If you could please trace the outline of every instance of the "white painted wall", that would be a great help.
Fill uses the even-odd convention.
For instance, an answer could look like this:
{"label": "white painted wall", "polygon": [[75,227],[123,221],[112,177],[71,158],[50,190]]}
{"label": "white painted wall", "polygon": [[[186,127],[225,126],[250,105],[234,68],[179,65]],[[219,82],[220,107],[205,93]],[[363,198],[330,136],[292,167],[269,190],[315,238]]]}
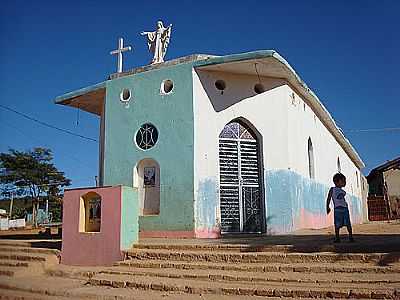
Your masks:
{"label": "white painted wall", "polygon": [[[257,79],[253,76],[239,76],[226,73],[193,71],[194,126],[194,168],[195,172],[194,179],[195,201],[198,201],[199,185],[205,181],[214,181],[216,192],[219,193],[219,152],[219,135],[225,125],[235,118],[242,117],[250,121],[255,128],[264,136],[263,143],[263,149],[264,167],[270,169],[278,169],[287,168],[288,157],[287,144],[287,107],[281,99],[288,93],[283,81],[267,79],[263,79],[266,87],[272,88],[261,94],[255,94],[253,87]],[[223,94],[215,88],[214,82],[218,79],[222,79],[228,84]],[[215,215],[211,217],[217,219],[216,223],[220,221],[219,204],[215,209]],[[220,108],[227,106],[224,110]],[[219,195],[217,201],[219,203]]]}
{"label": "white painted wall", "polygon": [[288,168],[306,177],[309,177],[308,166],[307,146],[308,139],[310,136],[313,144],[315,163],[315,180],[326,185],[333,185],[332,178],[337,171],[337,158],[340,157],[341,171],[347,178],[347,185],[345,189],[347,192],[361,198],[361,190],[362,186],[359,168],[353,162],[333,136],[303,99],[298,96],[292,87],[287,86],[287,93],[282,100],[287,104],[288,114],[288,149],[289,153]]}
{"label": "white painted wall", "polygon": [[[196,202],[199,185],[203,180],[215,180],[217,191],[219,186],[218,137],[225,125],[235,118],[242,117],[248,120],[262,135],[263,158],[264,170],[291,170],[309,178],[308,169],[307,142],[310,135],[314,147],[315,167],[315,181],[329,186],[333,185],[332,177],[337,171],[337,157],[340,157],[342,173],[347,177],[347,192],[361,198],[361,182],[359,170],[328,130],[315,115],[306,103],[304,108],[304,102],[284,80],[264,77],[260,79],[268,91],[261,94],[256,94],[253,89],[254,85],[259,82],[257,76],[216,72],[193,70],[194,128],[195,195]],[[226,81],[226,90],[222,93],[215,88],[214,82],[219,79]],[[215,216],[219,218],[218,207]]]}

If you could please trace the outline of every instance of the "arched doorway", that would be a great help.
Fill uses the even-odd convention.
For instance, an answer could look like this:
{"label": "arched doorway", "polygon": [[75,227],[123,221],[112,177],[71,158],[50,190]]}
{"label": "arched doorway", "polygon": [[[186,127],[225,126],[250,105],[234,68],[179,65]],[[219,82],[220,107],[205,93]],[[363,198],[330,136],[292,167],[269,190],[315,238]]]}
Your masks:
{"label": "arched doorway", "polygon": [[256,134],[245,124],[237,119],[227,124],[219,135],[219,157],[220,179],[220,199],[221,221],[221,233],[238,232],[259,232],[263,231],[263,206],[261,201],[263,192],[262,187],[261,164],[259,144]]}

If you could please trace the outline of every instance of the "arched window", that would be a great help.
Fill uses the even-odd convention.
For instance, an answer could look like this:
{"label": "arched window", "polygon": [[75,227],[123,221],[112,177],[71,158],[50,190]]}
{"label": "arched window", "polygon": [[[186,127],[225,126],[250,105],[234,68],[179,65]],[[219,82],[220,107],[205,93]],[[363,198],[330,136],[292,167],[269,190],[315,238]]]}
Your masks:
{"label": "arched window", "polygon": [[308,140],[308,159],[309,175],[311,179],[315,179],[315,165],[314,156],[313,145],[310,137]]}
{"label": "arched window", "polygon": [[158,215],[160,212],[160,169],[159,165],[154,159],[147,158],[140,161],[137,165],[135,169],[134,186],[138,188],[139,203],[140,211],[140,215]]}
{"label": "arched window", "polygon": [[337,172],[340,173],[341,173],[341,164],[339,156],[337,159]]}
{"label": "arched window", "polygon": [[80,202],[80,209],[79,232],[100,232],[101,226],[101,196],[94,192],[89,192],[81,197]]}
{"label": "arched window", "polygon": [[355,172],[356,178],[357,189],[358,187],[359,189],[359,176],[358,171]]}

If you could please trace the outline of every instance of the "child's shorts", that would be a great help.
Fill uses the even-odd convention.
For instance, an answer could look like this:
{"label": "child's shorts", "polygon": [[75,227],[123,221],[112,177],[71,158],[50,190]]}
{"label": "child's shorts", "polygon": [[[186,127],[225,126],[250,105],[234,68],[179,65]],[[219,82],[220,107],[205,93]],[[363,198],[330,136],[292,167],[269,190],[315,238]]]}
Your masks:
{"label": "child's shorts", "polygon": [[350,226],[351,224],[350,220],[349,211],[347,207],[338,207],[334,209],[334,222],[335,228],[340,228],[344,226]]}

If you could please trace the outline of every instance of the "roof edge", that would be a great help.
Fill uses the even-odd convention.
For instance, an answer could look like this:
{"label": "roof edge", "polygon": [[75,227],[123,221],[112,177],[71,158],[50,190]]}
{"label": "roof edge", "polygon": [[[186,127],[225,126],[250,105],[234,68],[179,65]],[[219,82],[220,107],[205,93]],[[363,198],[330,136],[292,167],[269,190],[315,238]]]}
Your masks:
{"label": "roof edge", "polygon": [[305,98],[311,103],[313,109],[316,110],[321,120],[339,143],[343,149],[350,157],[357,167],[361,169],[365,167],[365,165],[361,158],[349,141],[344,135],[342,131],[326,108],[322,103],[318,97],[307,85],[300,77],[293,68],[279,53],[274,50],[257,50],[259,51],[254,51],[237,54],[233,54],[224,56],[214,57],[199,61],[194,63],[194,67],[200,67],[210,65],[221,64],[231,62],[236,62],[254,59],[259,59],[271,57],[275,59],[285,67],[296,80],[292,83],[289,77],[285,78],[292,84],[300,90]]}
{"label": "roof edge", "polygon": [[73,91],[66,93],[62,95],[58,96],[54,99],[54,103],[58,104],[62,104],[64,101],[81,96],[94,91],[101,89],[106,88],[106,81],[105,81],[90,86]]}
{"label": "roof edge", "polygon": [[247,60],[252,59],[259,59],[268,57],[272,57],[276,52],[275,50],[258,50],[256,51],[252,51],[243,53],[226,55],[224,56],[218,56],[210,57],[206,59],[197,61],[193,65],[194,67],[198,67],[202,66],[220,64],[230,62],[235,62]]}
{"label": "roof edge", "polygon": [[323,120],[327,123],[326,125],[330,126],[333,131],[334,136],[341,142],[343,143],[342,146],[346,152],[351,152],[347,154],[349,154],[352,159],[360,169],[364,168],[365,164],[355,149],[347,138],[346,138],[341,129],[337,124],[327,109],[323,104],[317,95],[312,91],[291,66],[279,53],[275,52],[272,56],[287,67],[297,80],[297,84],[301,86],[306,95],[308,94],[311,100],[316,107],[321,110],[324,118]]}

